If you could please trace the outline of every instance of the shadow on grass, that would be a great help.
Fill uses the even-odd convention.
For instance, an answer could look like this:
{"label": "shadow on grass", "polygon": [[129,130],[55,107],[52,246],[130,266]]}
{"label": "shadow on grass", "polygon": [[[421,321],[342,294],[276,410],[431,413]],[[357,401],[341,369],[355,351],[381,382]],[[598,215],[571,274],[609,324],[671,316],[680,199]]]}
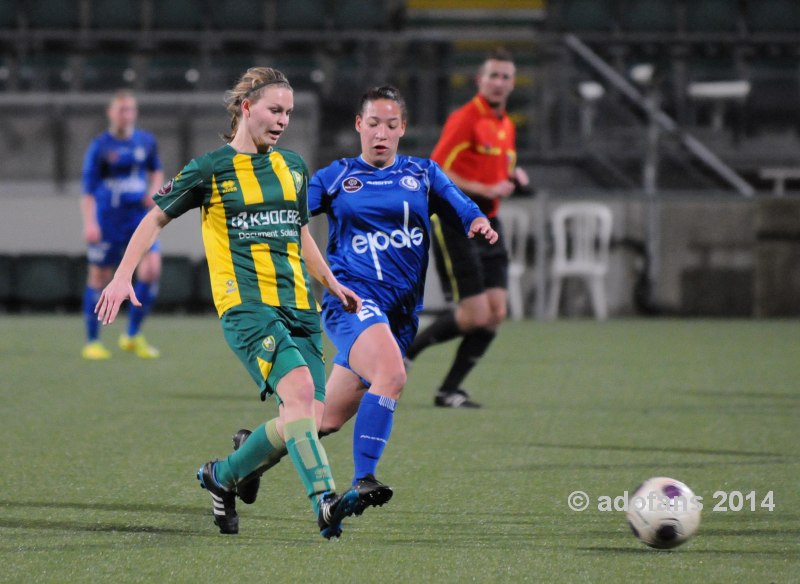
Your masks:
{"label": "shadow on grass", "polygon": [[165,535],[209,535],[195,529],[161,527],[145,525],[135,525],[111,523],[92,523],[73,521],[62,521],[42,519],[18,519],[0,518],[0,528],[17,529],[53,530],[58,531],[72,531],[94,533],[158,534]]}
{"label": "shadow on grass", "polygon": [[800,394],[778,393],[752,392],[721,391],[719,390],[688,390],[682,391],[678,390],[674,393],[683,393],[697,397],[718,398],[731,398],[754,399],[782,399],[796,401],[800,401]]}
{"label": "shadow on grass", "polygon": [[254,393],[245,395],[240,393],[225,393],[213,394],[191,393],[163,393],[164,397],[200,401],[260,401],[259,394],[255,391],[252,392]]}
{"label": "shadow on grass", "polygon": [[145,503],[137,504],[95,503],[18,501],[0,500],[0,507],[21,508],[56,509],[69,509],[85,511],[135,512],[147,512],[196,516],[207,510],[205,507],[195,506],[158,505]]}
{"label": "shadow on grass", "polygon": [[787,557],[788,553],[780,551],[749,550],[711,549],[698,549],[694,546],[690,551],[679,548],[674,548],[670,550],[662,550],[652,549],[643,545],[639,548],[631,547],[614,547],[610,546],[598,547],[580,547],[575,549],[580,552],[610,554],[622,554],[639,556],[640,555],[663,555],[668,558],[674,554],[690,553],[694,556],[698,554],[713,556],[737,556],[744,555],[781,557]]}
{"label": "shadow on grass", "polygon": [[715,449],[684,448],[676,447],[630,446],[608,445],[564,444],[530,443],[524,445],[541,448],[600,451],[635,452],[674,454],[695,454],[737,456],[779,459],[780,463],[790,460],[784,453]]}

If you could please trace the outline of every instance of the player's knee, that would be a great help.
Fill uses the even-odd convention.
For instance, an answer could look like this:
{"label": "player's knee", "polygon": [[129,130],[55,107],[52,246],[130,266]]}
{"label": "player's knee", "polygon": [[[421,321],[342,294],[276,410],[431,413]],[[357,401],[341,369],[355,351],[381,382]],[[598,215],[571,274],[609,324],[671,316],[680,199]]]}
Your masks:
{"label": "player's knee", "polygon": [[460,328],[466,332],[472,331],[476,329],[487,328],[492,324],[491,314],[487,311],[473,311],[465,314],[463,319],[458,322]]}
{"label": "player's knee", "polygon": [[492,312],[487,328],[495,329],[506,319],[507,315],[507,309],[505,305],[495,306]]}
{"label": "player's knee", "polygon": [[283,389],[279,394],[285,406],[290,408],[297,407],[311,406],[314,399],[314,388],[313,383],[297,383]]}
{"label": "player's knee", "polygon": [[407,375],[404,367],[393,368],[380,373],[373,382],[373,386],[379,389],[381,395],[384,395],[393,399],[398,399],[407,381]]}

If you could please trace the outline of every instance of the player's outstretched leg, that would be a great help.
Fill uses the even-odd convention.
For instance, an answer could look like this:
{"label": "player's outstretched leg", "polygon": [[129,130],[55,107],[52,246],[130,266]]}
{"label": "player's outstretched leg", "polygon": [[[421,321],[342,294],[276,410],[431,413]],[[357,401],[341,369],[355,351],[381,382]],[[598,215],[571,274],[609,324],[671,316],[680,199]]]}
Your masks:
{"label": "player's outstretched leg", "polygon": [[354,472],[353,486],[359,494],[359,503],[355,513],[359,516],[368,506],[381,506],[390,500],[393,494],[391,487],[375,480],[375,471],[390,436],[393,423],[393,415],[397,404],[396,400],[366,391],[360,402],[354,426],[353,448]]}
{"label": "player's outstretched leg", "polygon": [[233,437],[234,452],[217,465],[217,476],[223,484],[233,486],[236,493],[245,504],[252,504],[256,499],[260,485],[260,477],[267,470],[279,462],[287,453],[285,444],[277,430],[277,417],[259,426],[252,432],[246,429],[239,430]]}
{"label": "player's outstretched leg", "polygon": [[239,519],[235,507],[235,495],[233,491],[225,488],[219,483],[215,477],[214,468],[216,461],[211,461],[206,463],[198,470],[197,477],[200,482],[200,486],[208,491],[212,500],[212,512],[215,525],[219,527],[220,533],[225,534],[237,534],[239,530]]}
{"label": "player's outstretched leg", "polygon": [[357,510],[359,503],[359,495],[353,488],[341,495],[331,492],[322,493],[317,499],[318,513],[318,525],[320,529],[320,534],[327,539],[340,536],[342,532],[341,521],[346,517],[353,515]]}
{"label": "player's outstretched leg", "polygon": [[355,515],[361,515],[367,507],[374,506],[382,506],[390,500],[393,495],[393,491],[391,487],[380,482],[372,474],[368,474],[357,480],[353,488],[358,493],[359,499],[354,512]]}

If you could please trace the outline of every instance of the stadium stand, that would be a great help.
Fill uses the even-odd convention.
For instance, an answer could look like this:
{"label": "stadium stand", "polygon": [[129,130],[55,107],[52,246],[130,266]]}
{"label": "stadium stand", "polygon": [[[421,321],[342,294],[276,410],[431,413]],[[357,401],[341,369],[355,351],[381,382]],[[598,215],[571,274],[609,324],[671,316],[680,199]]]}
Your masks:
{"label": "stadium stand", "polygon": [[184,311],[191,310],[195,305],[195,267],[188,257],[164,255],[162,259],[162,274],[156,308],[160,310],[177,310]]}
{"label": "stadium stand", "polygon": [[23,308],[30,308],[51,310],[67,308],[70,300],[71,284],[73,276],[69,257],[62,255],[38,254],[24,254],[16,257],[14,271],[14,297],[17,303]]}
{"label": "stadium stand", "polygon": [[685,27],[688,32],[711,33],[734,33],[738,31],[740,23],[738,4],[738,0],[696,0],[685,4]]}
{"label": "stadium stand", "polygon": [[143,23],[143,0],[91,0],[90,21],[92,29],[131,30],[139,30]]}
{"label": "stadium stand", "polygon": [[[299,137],[312,160],[324,161],[352,154],[355,138],[352,127],[353,104],[367,85],[389,81],[400,86],[410,106],[411,122],[402,146],[408,154],[428,155],[447,113],[474,94],[474,70],[487,49],[500,43],[511,49],[518,62],[517,88],[509,104],[509,112],[518,125],[519,160],[532,172],[537,188],[567,193],[579,187],[600,195],[619,192],[640,194],[648,141],[648,116],[643,105],[653,99],[679,130],[659,130],[657,186],[665,193],[733,194],[732,184],[687,149],[683,136],[692,136],[729,169],[764,194],[771,194],[780,181],[787,197],[797,193],[798,182],[791,178],[800,166],[800,90],[800,3],[790,0],[426,0],[382,0],[361,11],[362,2],[313,0],[4,0],[0,5],[0,116],[10,137],[21,137],[27,124],[33,124],[43,149],[21,138],[0,147],[9,162],[0,169],[0,181],[35,180],[48,182],[45,190],[60,192],[78,178],[80,161],[74,147],[96,131],[105,93],[123,85],[143,95],[182,100],[221,94],[248,65],[265,64],[285,70],[297,91],[312,94],[318,99],[321,131],[314,139]],[[174,116],[161,106],[142,108],[142,125],[157,127],[169,174],[201,145],[217,143],[217,134],[225,129],[224,113],[205,105],[201,121],[193,105],[181,105]],[[692,91],[700,82],[747,82],[750,90],[735,97]],[[579,89],[585,81],[601,85],[602,97],[592,104],[593,132],[583,131],[587,107]],[[654,74],[651,84],[635,84],[630,73],[636,65],[653,66]],[[571,35],[602,61],[606,71],[566,42]],[[609,79],[614,73],[640,97],[634,100]],[[691,275],[686,286],[700,290],[706,285],[701,276]],[[52,96],[70,98],[54,108]],[[765,169],[779,169],[781,181]]]}

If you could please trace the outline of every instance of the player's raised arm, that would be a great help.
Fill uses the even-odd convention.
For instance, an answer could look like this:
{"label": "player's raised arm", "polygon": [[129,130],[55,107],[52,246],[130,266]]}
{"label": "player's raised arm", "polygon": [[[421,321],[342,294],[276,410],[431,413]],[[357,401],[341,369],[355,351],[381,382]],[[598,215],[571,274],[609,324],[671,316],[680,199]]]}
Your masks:
{"label": "player's raised arm", "polygon": [[123,302],[129,298],[134,305],[139,306],[140,304],[133,290],[132,280],[135,269],[157,238],[161,230],[171,219],[165,212],[158,207],[154,207],[143,219],[135,231],[127,247],[119,266],[116,271],[112,280],[103,291],[95,308],[98,319],[104,324],[109,324],[114,321]]}
{"label": "player's raised arm", "polygon": [[347,312],[354,313],[361,311],[361,298],[347,287],[340,284],[333,274],[310,233],[308,226],[304,225],[301,229],[301,244],[303,257],[307,268],[312,277],[319,281],[327,290],[341,301]]}

